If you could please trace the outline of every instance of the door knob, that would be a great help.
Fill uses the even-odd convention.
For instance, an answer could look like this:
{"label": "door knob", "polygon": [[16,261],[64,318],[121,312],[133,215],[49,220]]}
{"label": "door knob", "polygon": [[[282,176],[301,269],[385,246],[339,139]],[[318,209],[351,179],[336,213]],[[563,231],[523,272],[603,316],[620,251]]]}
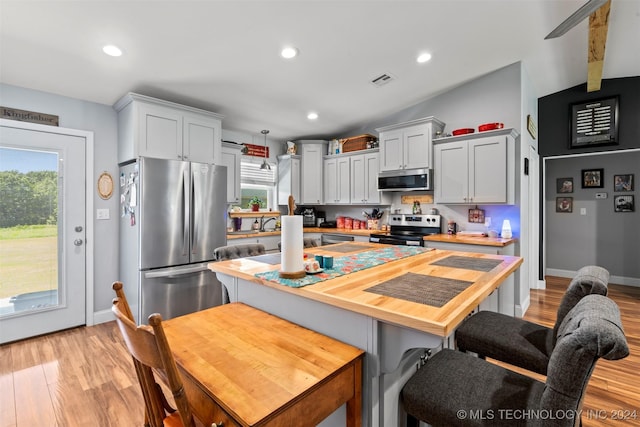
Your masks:
{"label": "door knob", "polygon": [[75,239],[74,241],[74,245],[77,246],[81,246],[83,244],[83,240],[81,239]]}

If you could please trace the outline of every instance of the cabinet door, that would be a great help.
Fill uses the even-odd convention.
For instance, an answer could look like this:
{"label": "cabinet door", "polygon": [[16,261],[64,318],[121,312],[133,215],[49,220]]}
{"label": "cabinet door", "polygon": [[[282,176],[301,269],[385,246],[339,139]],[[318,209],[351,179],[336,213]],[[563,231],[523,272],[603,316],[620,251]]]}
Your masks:
{"label": "cabinet door", "polygon": [[337,199],[337,203],[344,204],[350,204],[350,159],[347,157],[337,159],[337,176],[336,181]]}
{"label": "cabinet door", "polygon": [[241,153],[239,149],[222,147],[221,164],[227,167],[227,203],[239,203],[241,198],[240,173],[240,157]]}
{"label": "cabinet door", "polygon": [[324,200],[325,204],[336,204],[338,199],[337,194],[337,158],[324,160]]}
{"label": "cabinet door", "polygon": [[301,196],[302,204],[318,204],[322,203],[323,197],[323,144],[301,144],[302,159],[301,164]]}
{"label": "cabinet door", "polygon": [[431,167],[431,147],[430,126],[426,124],[406,128],[403,133],[403,152],[404,160],[403,164],[405,169],[425,168]]}
{"label": "cabinet door", "polygon": [[219,121],[185,113],[183,123],[183,129],[184,133],[183,140],[183,159],[191,161],[214,164],[219,162],[221,142],[221,126]]}
{"label": "cabinet door", "polygon": [[466,203],[468,196],[468,153],[467,146],[468,142],[464,141],[458,141],[454,142],[446,143],[436,145],[434,150],[435,154],[435,163],[434,198],[436,203]]}
{"label": "cabinet door", "polygon": [[378,190],[379,159],[379,153],[371,153],[365,155],[365,171],[364,180],[366,185],[365,188],[365,202],[371,204],[380,204],[380,194]]}
{"label": "cabinet door", "polygon": [[177,159],[182,159],[182,143],[183,139],[182,128],[182,114],[171,109],[153,105],[139,104],[139,143],[138,152],[140,156],[174,160]]}
{"label": "cabinet door", "polygon": [[287,205],[289,195],[293,196],[294,200],[299,201],[300,200],[300,158],[289,158],[278,159],[278,205]]}
{"label": "cabinet door", "polygon": [[505,136],[493,137],[485,138],[470,142],[468,146],[469,152],[469,202],[474,203],[507,203],[507,141]]}
{"label": "cabinet door", "polygon": [[351,197],[350,199],[352,204],[366,203],[368,178],[366,175],[366,161],[364,155],[355,155],[350,157],[351,165]]}
{"label": "cabinet door", "polygon": [[402,169],[404,165],[403,148],[403,133],[399,130],[391,131],[380,133],[380,170],[382,171]]}

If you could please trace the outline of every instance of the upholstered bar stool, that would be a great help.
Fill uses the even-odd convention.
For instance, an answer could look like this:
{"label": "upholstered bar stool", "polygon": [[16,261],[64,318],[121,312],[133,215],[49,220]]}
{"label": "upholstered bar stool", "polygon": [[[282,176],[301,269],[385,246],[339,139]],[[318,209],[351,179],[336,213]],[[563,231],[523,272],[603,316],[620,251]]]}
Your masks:
{"label": "upholstered bar stool", "polygon": [[607,295],[609,276],[609,272],[604,268],[597,266],[585,266],[579,270],[569,285],[561,302],[557,314],[555,326],[551,328],[507,315],[488,311],[481,311],[467,318],[456,331],[455,336],[457,348],[462,351],[477,353],[481,358],[488,357],[519,367],[542,374],[547,374],[547,367],[551,353],[556,343],[555,334],[566,315],[584,296],[591,294]]}
{"label": "upholstered bar stool", "polygon": [[[260,255],[267,253],[264,245],[259,243],[247,243],[249,244],[230,245],[219,247],[214,250],[214,256],[216,261],[221,261]],[[230,302],[227,288],[222,284],[222,304],[226,304]]]}
{"label": "upholstered bar stool", "polygon": [[459,351],[445,349],[437,353],[407,381],[401,392],[402,406],[412,421],[419,420],[435,426],[551,426],[566,427],[578,425],[583,397],[596,362],[601,357],[611,360],[622,359],[630,353],[622,326],[618,306],[610,299],[601,295],[587,295],[565,316],[556,333],[557,340],[549,361],[547,377],[545,383]]}

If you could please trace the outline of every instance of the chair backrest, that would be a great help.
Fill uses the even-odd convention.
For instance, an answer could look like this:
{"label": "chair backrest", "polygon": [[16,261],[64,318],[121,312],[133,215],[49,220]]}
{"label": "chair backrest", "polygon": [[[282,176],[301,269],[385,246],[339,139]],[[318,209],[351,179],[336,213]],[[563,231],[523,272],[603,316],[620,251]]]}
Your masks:
{"label": "chair backrest", "polygon": [[267,253],[264,244],[256,243],[249,243],[247,244],[231,245],[219,247],[214,250],[214,257],[216,261],[220,261],[259,255]]}
{"label": "chair backrest", "polygon": [[539,405],[550,413],[574,411],[577,416],[581,408],[584,394],[597,360],[601,357],[611,360],[622,359],[630,353],[622,326],[618,306],[608,297],[596,294],[584,296],[566,316],[558,329],[556,345],[550,357],[545,388]]}
{"label": "chair backrest", "polygon": [[195,427],[194,420],[180,376],[163,329],[161,316],[157,313],[149,316],[149,326],[145,325],[137,326],[132,319],[131,312],[126,301],[116,297],[113,301],[112,310],[129,351],[137,363],[136,370],[139,377],[146,408],[147,418],[152,427],[160,427],[164,425],[166,402],[160,386],[156,383],[152,368],[159,370],[165,375],[174,398],[182,425],[186,427]]}
{"label": "chair backrest", "polygon": [[557,312],[556,321],[553,332],[554,346],[559,327],[568,313],[581,299],[590,294],[607,295],[608,291],[609,271],[603,268],[598,266],[585,266],[580,269],[570,283],[561,301]]}
{"label": "chair backrest", "polygon": [[[306,237],[308,238],[303,238],[303,247],[306,248],[310,248],[317,247],[318,245],[317,239],[312,238],[310,237]],[[278,242],[278,249],[281,250],[281,242]]]}

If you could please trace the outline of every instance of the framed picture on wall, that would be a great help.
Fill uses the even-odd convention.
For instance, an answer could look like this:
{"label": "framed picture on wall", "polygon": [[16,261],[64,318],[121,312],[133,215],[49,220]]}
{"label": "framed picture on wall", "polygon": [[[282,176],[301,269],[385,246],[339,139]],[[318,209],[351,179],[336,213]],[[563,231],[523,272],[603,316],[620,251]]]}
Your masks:
{"label": "framed picture on wall", "polygon": [[570,178],[558,178],[557,181],[557,192],[560,193],[572,193],[573,191],[573,178],[569,177]]}
{"label": "framed picture on wall", "polygon": [[582,188],[604,188],[604,169],[582,169]]}
{"label": "framed picture on wall", "polygon": [[634,191],[634,186],[633,180],[634,174],[625,174],[623,175],[614,175],[614,192]]}
{"label": "framed picture on wall", "polygon": [[556,212],[563,213],[570,213],[572,212],[573,202],[573,198],[571,197],[557,197],[556,200]]}
{"label": "framed picture on wall", "polygon": [[614,212],[634,212],[635,209],[634,204],[634,195],[615,195],[614,198]]}

